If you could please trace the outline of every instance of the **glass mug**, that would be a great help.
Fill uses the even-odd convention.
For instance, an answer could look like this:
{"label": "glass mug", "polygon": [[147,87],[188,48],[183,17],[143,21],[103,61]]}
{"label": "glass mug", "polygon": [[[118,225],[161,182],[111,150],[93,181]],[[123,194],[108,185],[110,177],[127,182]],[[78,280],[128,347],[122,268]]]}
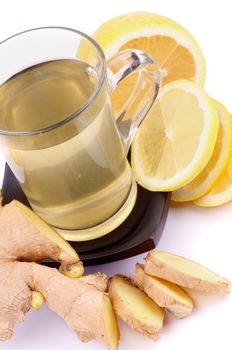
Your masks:
{"label": "glass mug", "polygon": [[[136,198],[136,187],[131,168],[127,160],[127,153],[135,132],[152,105],[157,95],[161,79],[161,72],[152,58],[144,52],[136,50],[126,50],[111,57],[107,62],[100,47],[93,39],[78,31],[59,27],[48,27],[29,30],[15,35],[0,44],[0,145],[6,160],[26,195],[33,210],[67,239],[76,241],[87,240],[99,237],[107,233],[124,221],[132,209]],[[138,72],[137,81],[129,97],[116,119],[112,112],[110,94],[121,80],[134,72]]]}

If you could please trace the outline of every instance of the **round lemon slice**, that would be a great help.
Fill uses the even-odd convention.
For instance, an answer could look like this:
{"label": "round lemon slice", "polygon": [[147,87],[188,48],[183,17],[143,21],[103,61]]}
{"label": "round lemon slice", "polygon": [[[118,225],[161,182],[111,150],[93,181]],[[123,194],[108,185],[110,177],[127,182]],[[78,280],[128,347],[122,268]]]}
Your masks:
{"label": "round lemon slice", "polygon": [[207,164],[212,154],[216,141],[219,123],[217,110],[208,95],[195,83],[185,80],[179,80],[166,85],[161,89],[157,99],[149,114],[142,123],[138,131],[132,144],[131,158],[134,175],[139,184],[149,190],[156,191],[172,191],[182,187],[194,179]]}
{"label": "round lemon slice", "polygon": [[192,201],[200,197],[209,192],[218,179],[225,170],[232,156],[232,119],[225,107],[220,103],[216,101],[212,101],[214,102],[217,109],[219,118],[219,129],[217,139],[212,156],[206,166],[196,178],[192,181],[182,188],[177,190],[172,193],[172,200],[177,202]]}
{"label": "round lemon slice", "polygon": [[102,47],[107,59],[115,53],[127,49],[139,49],[151,54],[155,58],[162,68],[164,73],[164,83],[179,79],[191,79],[203,85],[205,77],[205,61],[201,49],[194,38],[184,27],[172,20],[157,14],[146,12],[134,12],[115,17],[102,24],[95,32],[92,36],[99,44]]}
{"label": "round lemon slice", "polygon": [[[232,157],[231,157],[226,169],[223,173],[218,180],[207,194],[196,200],[194,202],[196,205],[204,207],[212,207],[221,205],[226,203],[232,200]],[[232,119],[232,115],[230,115],[231,121]]]}
{"label": "round lemon slice", "polygon": [[[146,12],[135,12],[125,14],[111,19],[104,23],[96,30],[92,36],[99,44],[102,48],[107,58],[120,51],[127,49],[137,49],[142,50],[148,53],[157,61],[161,68],[163,73],[163,85],[169,82],[179,79],[185,79],[194,81],[203,86],[205,78],[205,61],[201,50],[198,44],[194,38],[184,27],[172,20],[157,14]],[[121,82],[112,94],[111,98],[113,109],[116,115],[125,103],[134,86],[138,75],[134,74]],[[82,45],[82,53],[88,54],[88,48]]]}

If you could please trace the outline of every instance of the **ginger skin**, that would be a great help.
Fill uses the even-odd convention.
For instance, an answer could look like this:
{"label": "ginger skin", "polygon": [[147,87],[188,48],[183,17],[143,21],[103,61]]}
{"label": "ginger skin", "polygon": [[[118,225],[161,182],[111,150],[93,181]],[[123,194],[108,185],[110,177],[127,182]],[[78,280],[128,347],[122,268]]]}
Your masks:
{"label": "ginger skin", "polygon": [[49,257],[61,263],[61,267],[74,264],[75,268],[84,270],[77,255],[67,242],[62,243],[62,239],[58,234],[50,239],[48,235],[38,231],[38,225],[33,225],[33,219],[28,220],[27,211],[21,210],[22,203],[18,206],[17,201],[13,201],[0,209],[0,334],[0,340],[10,339],[16,324],[23,321],[32,304],[38,310],[44,300],[48,307],[64,319],[69,326],[79,337],[84,342],[95,339],[101,342],[109,349],[113,350],[117,349],[119,335],[116,330],[114,339],[110,338],[111,326],[106,323],[106,315],[110,314],[114,318],[111,308],[111,303],[108,295],[105,291],[108,280],[104,274],[99,273],[75,279],[67,277],[55,269],[40,265],[36,262]]}
{"label": "ginger skin", "polygon": [[150,276],[145,274],[144,269],[144,265],[137,263],[135,267],[135,272],[134,281],[137,286],[142,290],[158,305],[163,308],[165,308],[176,317],[181,318],[191,315],[194,305],[192,298],[182,289],[178,286],[168,281],[160,279],[156,277]]}
{"label": "ginger skin", "polygon": [[195,262],[183,257],[173,254],[161,251],[153,250],[148,253],[145,259],[145,263],[144,270],[146,274],[164,279],[180,286],[195,290],[201,291],[209,293],[218,293],[225,294],[230,293],[230,287],[231,283],[228,279],[224,278],[212,271]]}

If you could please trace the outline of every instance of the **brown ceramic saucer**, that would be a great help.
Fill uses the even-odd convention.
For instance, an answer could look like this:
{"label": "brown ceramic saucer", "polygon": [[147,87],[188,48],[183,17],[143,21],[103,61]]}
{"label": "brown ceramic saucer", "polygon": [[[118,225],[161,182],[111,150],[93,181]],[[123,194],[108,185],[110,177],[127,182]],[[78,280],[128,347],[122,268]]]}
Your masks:
{"label": "brown ceramic saucer", "polygon": [[[131,213],[123,223],[112,232],[102,237],[90,241],[80,242],[69,242],[78,253],[85,266],[92,265],[101,264],[131,257],[155,248],[161,236],[167,216],[169,206],[170,196],[168,193],[158,192],[150,192],[139,186],[136,203]],[[15,198],[28,206],[30,206],[26,197],[18,183],[14,175],[6,163],[2,192],[3,200],[3,205],[8,203]],[[44,263],[50,266],[57,266],[57,263],[47,259]]]}

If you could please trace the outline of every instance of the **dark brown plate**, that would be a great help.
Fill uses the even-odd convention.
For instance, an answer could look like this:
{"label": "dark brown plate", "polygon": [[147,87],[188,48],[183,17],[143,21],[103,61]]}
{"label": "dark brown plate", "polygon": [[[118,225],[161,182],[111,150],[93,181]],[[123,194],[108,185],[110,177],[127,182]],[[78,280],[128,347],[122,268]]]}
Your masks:
{"label": "dark brown plate", "polygon": [[[135,205],[129,217],[118,227],[110,233],[100,238],[84,242],[69,242],[78,253],[85,266],[106,263],[130,257],[150,250],[156,247],[161,236],[167,216],[169,205],[170,197],[169,193],[157,192],[150,192],[139,186],[138,187],[138,193]],[[8,203],[15,198],[28,206],[30,206],[28,201],[9,166],[6,164],[2,191],[3,201],[3,205]],[[47,259],[44,263],[50,266],[56,266],[56,263]]]}

